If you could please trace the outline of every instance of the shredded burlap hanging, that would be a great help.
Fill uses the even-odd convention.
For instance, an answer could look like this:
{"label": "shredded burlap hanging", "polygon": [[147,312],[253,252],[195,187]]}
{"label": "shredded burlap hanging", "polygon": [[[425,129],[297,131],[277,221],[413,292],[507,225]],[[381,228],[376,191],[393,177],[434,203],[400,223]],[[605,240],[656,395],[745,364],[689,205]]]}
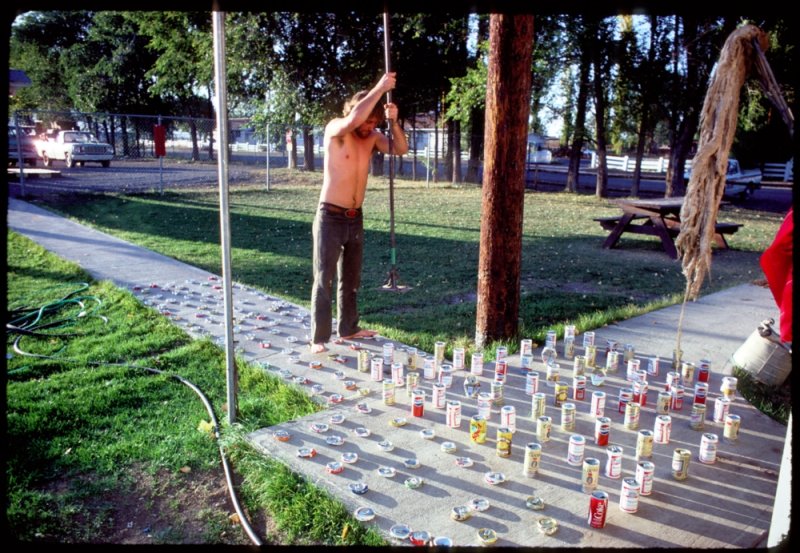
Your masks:
{"label": "shredded burlap hanging", "polygon": [[766,34],[754,25],[745,25],[733,32],[725,42],[706,95],[700,118],[700,134],[697,153],[694,158],[687,190],[680,214],[681,228],[675,242],[682,261],[682,271],[686,279],[686,287],[678,325],[677,345],[676,350],[680,352],[680,341],[683,316],[686,303],[689,299],[696,299],[706,275],[710,272],[712,249],[719,206],[725,190],[728,156],[734,137],[737,124],[740,92],[754,59],[754,39],[762,50],[766,50],[768,43]]}

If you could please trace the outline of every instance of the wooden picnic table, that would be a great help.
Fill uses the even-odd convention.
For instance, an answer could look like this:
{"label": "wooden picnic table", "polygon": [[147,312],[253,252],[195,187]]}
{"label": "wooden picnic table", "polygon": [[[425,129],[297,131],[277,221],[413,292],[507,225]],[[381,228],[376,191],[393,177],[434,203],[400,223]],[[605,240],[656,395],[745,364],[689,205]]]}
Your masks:
{"label": "wooden picnic table", "polygon": [[[620,199],[611,201],[622,210],[622,215],[616,216],[595,218],[603,228],[612,231],[603,244],[603,248],[609,249],[614,248],[623,234],[627,232],[631,233],[658,236],[666,253],[673,259],[678,259],[678,254],[674,241],[680,230],[680,211],[685,197],[670,197],[668,198],[638,199]],[[716,222],[715,242],[721,248],[729,248],[724,235],[734,233],[743,225],[736,223],[722,223]]]}

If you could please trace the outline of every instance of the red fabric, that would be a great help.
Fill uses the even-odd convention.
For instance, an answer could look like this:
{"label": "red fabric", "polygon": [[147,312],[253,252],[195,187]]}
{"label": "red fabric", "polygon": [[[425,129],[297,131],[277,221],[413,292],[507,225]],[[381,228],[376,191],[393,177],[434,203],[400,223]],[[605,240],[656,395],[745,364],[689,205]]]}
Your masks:
{"label": "red fabric", "polygon": [[793,237],[793,208],[790,209],[779,229],[773,242],[765,251],[760,258],[760,263],[776,303],[780,311],[780,337],[783,342],[792,342],[792,280],[793,276],[792,265]]}

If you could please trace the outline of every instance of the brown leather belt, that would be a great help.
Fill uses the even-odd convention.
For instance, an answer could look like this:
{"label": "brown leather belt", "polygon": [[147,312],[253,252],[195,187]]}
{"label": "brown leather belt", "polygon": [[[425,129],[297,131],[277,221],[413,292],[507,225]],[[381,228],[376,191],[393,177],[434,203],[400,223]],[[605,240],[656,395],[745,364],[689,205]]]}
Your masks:
{"label": "brown leather belt", "polygon": [[362,209],[360,208],[347,208],[324,202],[320,202],[320,208],[330,214],[343,215],[348,218],[353,219],[361,215]]}

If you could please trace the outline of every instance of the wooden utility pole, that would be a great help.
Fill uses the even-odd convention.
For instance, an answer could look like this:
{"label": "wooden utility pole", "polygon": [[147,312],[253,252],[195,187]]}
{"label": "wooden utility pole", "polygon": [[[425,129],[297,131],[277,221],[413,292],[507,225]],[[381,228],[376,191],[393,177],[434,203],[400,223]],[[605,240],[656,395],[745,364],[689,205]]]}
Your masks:
{"label": "wooden utility pole", "polygon": [[534,15],[514,15],[492,14],[490,21],[490,48],[486,98],[483,192],[482,203],[475,342],[478,348],[493,340],[511,338],[518,333],[522,236],[528,121],[530,109],[531,85],[531,68],[534,33]]}

